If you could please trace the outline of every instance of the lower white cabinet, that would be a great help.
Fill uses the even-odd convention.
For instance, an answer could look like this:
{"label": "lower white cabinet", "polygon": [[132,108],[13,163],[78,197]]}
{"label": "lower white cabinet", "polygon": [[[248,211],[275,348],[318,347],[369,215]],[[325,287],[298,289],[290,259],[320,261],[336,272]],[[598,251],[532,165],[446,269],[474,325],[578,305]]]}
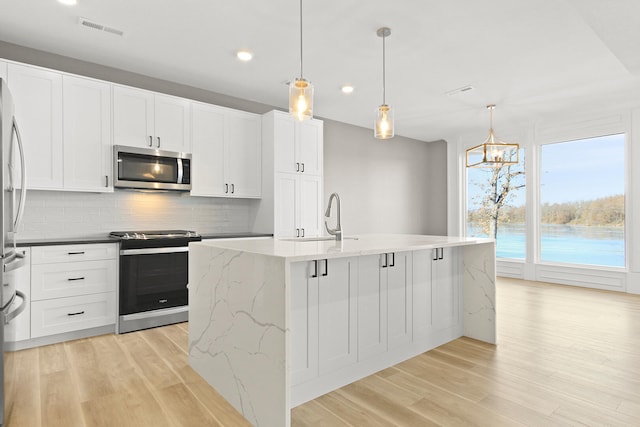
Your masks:
{"label": "lower white cabinet", "polygon": [[358,257],[326,259],[295,263],[291,267],[292,286],[291,293],[291,310],[293,318],[291,323],[292,361],[292,373],[291,382],[295,385],[324,374],[355,363],[357,359],[357,303],[356,298],[358,274]]}
{"label": "lower white cabinet", "polygon": [[412,252],[399,252],[393,253],[383,254],[384,260],[381,270],[383,277],[387,282],[387,293],[388,297],[387,302],[388,311],[387,316],[387,322],[388,344],[389,348],[394,348],[411,343],[412,339]]}
{"label": "lower white cabinet", "polygon": [[95,294],[61,298],[39,301],[31,301],[31,337],[36,338],[51,335],[107,325],[115,322],[115,292],[109,292]]}
{"label": "lower white cabinet", "polygon": [[66,333],[96,327],[115,324],[116,316],[117,248],[115,243],[39,246],[31,247],[31,295],[30,338],[37,338],[62,333]]}
{"label": "lower white cabinet", "polygon": [[460,316],[460,279],[458,275],[460,258],[458,248],[438,248],[430,250],[415,251],[413,262],[413,341],[423,340],[436,331],[449,328],[458,324]]}

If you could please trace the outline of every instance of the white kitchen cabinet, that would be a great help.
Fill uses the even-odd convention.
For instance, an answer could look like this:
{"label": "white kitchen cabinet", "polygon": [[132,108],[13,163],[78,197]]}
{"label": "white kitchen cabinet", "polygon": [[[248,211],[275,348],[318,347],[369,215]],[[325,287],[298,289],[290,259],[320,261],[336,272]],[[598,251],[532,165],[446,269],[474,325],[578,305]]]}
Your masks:
{"label": "white kitchen cabinet", "polygon": [[261,177],[262,160],[261,155],[261,116],[207,104],[193,102],[191,111],[192,119],[191,125],[193,154],[192,165],[192,186],[191,195],[200,196],[259,198],[262,192]]}
{"label": "white kitchen cabinet", "polygon": [[63,165],[62,74],[39,68],[8,63],[8,83],[14,99],[16,119],[19,125],[24,145],[27,171],[27,188],[32,189],[63,189]]}
{"label": "white kitchen cabinet", "polygon": [[275,179],[274,203],[278,206],[274,209],[276,213],[274,235],[278,237],[308,237],[317,236],[322,233],[322,216],[318,214],[322,209],[322,182],[320,177],[314,176],[300,176],[296,174],[284,173],[277,173]]}
{"label": "white kitchen cabinet", "polygon": [[117,245],[112,243],[92,244],[44,246],[31,247],[31,338],[36,338],[114,324],[116,319],[117,251]]}
{"label": "white kitchen cabinet", "polygon": [[104,192],[113,192],[112,171],[113,157],[111,139],[111,88],[109,84],[99,81],[63,75],[63,133],[64,139],[63,174],[63,186],[65,190],[74,190]]}
{"label": "white kitchen cabinet", "polygon": [[412,252],[399,252],[360,257],[358,287],[358,360],[363,360],[371,356],[411,343],[412,339]]}
{"label": "white kitchen cabinet", "polygon": [[291,293],[292,315],[295,320],[291,322],[292,346],[292,384],[298,384],[322,375],[333,372],[356,362],[357,358],[357,296],[358,258],[323,259],[292,264],[292,285]]}
{"label": "white kitchen cabinet", "polygon": [[421,341],[427,339],[436,331],[452,327],[458,324],[460,301],[459,250],[455,248],[436,248],[438,249],[417,251],[413,253],[413,341]]}
{"label": "white kitchen cabinet", "polygon": [[[262,117],[263,163],[263,204],[259,207],[254,232],[272,232],[275,237],[315,237],[323,234],[323,175],[322,171],[323,131],[323,121],[313,120],[300,123],[292,119],[288,114],[273,110]],[[271,198],[274,204],[267,202]]]}
{"label": "white kitchen cabinet", "polygon": [[459,263],[458,248],[440,248],[432,250],[432,278],[433,308],[434,328],[437,330],[449,328],[458,324],[459,318],[460,297]]}
{"label": "white kitchen cabinet", "polygon": [[388,309],[387,318],[388,348],[396,348],[408,344],[412,341],[412,252],[398,252],[385,254],[381,270],[383,277],[386,275],[387,287],[387,305]]}
{"label": "white kitchen cabinet", "polygon": [[121,145],[190,153],[191,149],[190,136],[190,100],[156,93],[135,88],[113,85],[113,141],[115,145]]}
{"label": "white kitchen cabinet", "polygon": [[286,173],[297,173],[320,176],[323,171],[323,122],[316,119],[301,122],[294,119],[288,114],[280,111],[273,111],[264,116],[273,121],[274,139],[274,149],[275,171]]}

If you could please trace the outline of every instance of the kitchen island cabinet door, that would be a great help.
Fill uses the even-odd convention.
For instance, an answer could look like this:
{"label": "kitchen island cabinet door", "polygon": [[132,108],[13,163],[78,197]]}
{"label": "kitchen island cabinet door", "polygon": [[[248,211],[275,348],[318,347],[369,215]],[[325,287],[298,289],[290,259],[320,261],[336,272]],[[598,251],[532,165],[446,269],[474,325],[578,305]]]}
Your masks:
{"label": "kitchen island cabinet door", "polygon": [[357,358],[357,299],[358,261],[357,257],[318,260],[319,279],[318,292],[319,345],[319,375],[330,373],[356,362]]}
{"label": "kitchen island cabinet door", "polygon": [[64,190],[108,192],[113,192],[112,171],[113,158],[111,140],[111,88],[109,84],[93,80],[63,75],[63,95],[64,103],[63,107],[64,149]]}
{"label": "kitchen island cabinet door", "polygon": [[428,339],[433,330],[433,314],[432,309],[433,305],[432,284],[432,250],[421,250],[413,252],[413,281],[412,285],[413,289],[412,310],[413,326],[413,342],[419,342],[424,341]]}
{"label": "kitchen island cabinet door", "polygon": [[388,344],[389,348],[397,348],[411,343],[412,339],[412,255],[411,252],[386,253],[386,263],[387,267],[384,268],[387,277],[388,333]]}
{"label": "kitchen island cabinet door", "polygon": [[449,328],[458,324],[460,311],[460,286],[459,273],[460,269],[459,262],[458,248],[441,248],[433,250],[434,254],[439,250],[439,254],[434,256],[432,262],[432,280],[433,302],[433,325],[436,330]]}
{"label": "kitchen island cabinet door", "polygon": [[27,161],[27,183],[28,189],[63,189],[63,157],[62,108],[62,74],[48,70],[10,63],[8,67],[8,78],[9,88],[14,98],[16,119],[21,132]]}
{"label": "kitchen island cabinet door", "polygon": [[363,256],[359,257],[357,306],[358,320],[357,324],[358,344],[358,361],[364,360],[370,357],[387,351],[387,290],[386,269],[382,268],[385,254]]}
{"label": "kitchen island cabinet door", "polygon": [[318,377],[318,287],[319,281],[315,269],[318,261],[292,263],[291,270],[292,287],[291,292],[291,318],[290,322],[291,334],[291,385],[296,385],[312,379]]}

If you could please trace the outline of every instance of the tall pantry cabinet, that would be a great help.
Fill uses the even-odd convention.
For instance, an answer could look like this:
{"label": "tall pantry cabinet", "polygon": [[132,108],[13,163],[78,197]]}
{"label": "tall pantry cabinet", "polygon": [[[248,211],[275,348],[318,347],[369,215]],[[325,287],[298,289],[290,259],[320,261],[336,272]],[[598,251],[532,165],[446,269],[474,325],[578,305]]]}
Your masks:
{"label": "tall pantry cabinet", "polygon": [[323,187],[323,124],[321,120],[313,119],[301,122],[293,119],[289,114],[279,111],[272,111],[262,116],[263,163],[263,199],[258,209],[255,232],[273,232],[275,238],[302,238],[322,235]]}

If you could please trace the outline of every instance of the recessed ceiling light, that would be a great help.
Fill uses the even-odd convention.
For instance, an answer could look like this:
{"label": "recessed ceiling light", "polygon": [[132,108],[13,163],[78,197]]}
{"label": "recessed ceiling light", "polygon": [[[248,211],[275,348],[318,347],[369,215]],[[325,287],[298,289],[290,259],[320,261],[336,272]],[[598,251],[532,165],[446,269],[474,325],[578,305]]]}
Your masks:
{"label": "recessed ceiling light", "polygon": [[72,6],[77,4],[77,0],[58,0],[58,2],[65,5]]}
{"label": "recessed ceiling light", "polygon": [[346,94],[349,94],[353,92],[354,91],[354,87],[350,85],[345,85],[341,87],[341,91]]}
{"label": "recessed ceiling light", "polygon": [[250,51],[246,50],[240,50],[238,51],[237,52],[237,58],[242,61],[249,61],[252,59],[253,55]]}

